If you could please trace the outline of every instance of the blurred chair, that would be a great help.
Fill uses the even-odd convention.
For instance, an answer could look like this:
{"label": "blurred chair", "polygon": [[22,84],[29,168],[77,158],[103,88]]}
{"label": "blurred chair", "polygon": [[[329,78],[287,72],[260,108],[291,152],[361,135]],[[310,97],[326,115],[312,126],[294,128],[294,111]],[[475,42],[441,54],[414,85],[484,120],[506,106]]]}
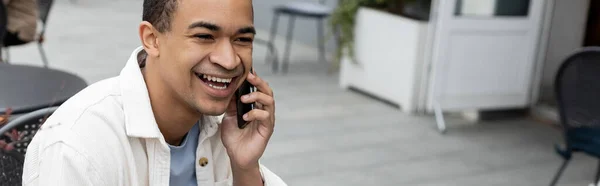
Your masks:
{"label": "blurred chair", "polygon": [[24,155],[21,154],[14,151],[7,151],[0,149],[0,186],[20,186],[22,181],[22,176],[24,160]]}
{"label": "blurred chair", "polygon": [[[266,45],[268,54],[266,57],[268,59],[264,60],[268,63],[272,63],[272,71],[277,71],[278,56],[278,53],[275,47],[272,42],[271,42],[257,38],[255,38],[254,42],[258,44]],[[269,59],[270,58],[272,59]]]}
{"label": "blurred chair", "polygon": [[[593,157],[600,158],[600,99],[597,98],[600,93],[600,47],[586,47],[567,58],[558,71],[555,81],[555,86],[556,96],[561,124],[563,128],[565,144],[563,148],[556,144],[555,150],[564,160],[561,166],[552,181],[550,185],[554,186],[557,182],[572,157],[573,152],[582,152]],[[597,183],[600,176],[600,162],[593,182]]]}
{"label": "blurred chair", "polygon": [[0,129],[0,134],[5,135],[12,133],[16,129],[19,140],[14,144],[14,149],[15,151],[24,155],[26,153],[28,144],[37,132],[40,127],[50,115],[54,113],[58,107],[50,107],[48,108],[40,109],[17,117],[9,122]]}
{"label": "blurred chair", "polygon": [[[37,40],[38,49],[40,53],[42,60],[44,64],[44,67],[48,68],[48,63],[45,51],[42,45],[43,45],[45,33],[47,26],[48,15],[49,15],[51,9],[54,2],[54,0],[37,0],[39,15],[39,20],[42,22],[40,31],[37,35],[36,42]],[[6,52],[6,62],[9,62],[10,58],[8,50],[8,48],[5,48]],[[7,47],[11,47],[9,46],[4,46]]]}
{"label": "blurred chair", "polygon": [[[320,56],[319,59],[321,62],[325,61],[325,50],[324,35],[323,20],[328,17],[332,13],[332,9],[324,5],[326,0],[319,0],[319,3],[305,2],[294,2],[285,4],[275,7],[274,14],[271,26],[271,34],[269,39],[269,43],[273,43],[277,30],[278,25],[279,17],[282,14],[288,15],[289,17],[287,32],[287,38],[282,64],[283,71],[287,72],[289,61],[289,56],[291,48],[293,33],[294,26],[296,17],[312,18],[317,20],[317,30],[319,46],[319,52]],[[276,71],[278,70],[277,63],[273,63],[273,70]]]}

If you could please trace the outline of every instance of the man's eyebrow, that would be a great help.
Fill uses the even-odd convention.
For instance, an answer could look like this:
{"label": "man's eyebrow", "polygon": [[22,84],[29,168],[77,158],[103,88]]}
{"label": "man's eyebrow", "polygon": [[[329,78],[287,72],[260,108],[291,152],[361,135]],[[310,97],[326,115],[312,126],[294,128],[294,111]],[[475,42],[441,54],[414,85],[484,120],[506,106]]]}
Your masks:
{"label": "man's eyebrow", "polygon": [[246,27],[238,29],[237,33],[240,34],[245,34],[247,33],[256,34],[256,31],[254,27],[253,26],[249,26],[247,27]]}
{"label": "man's eyebrow", "polygon": [[212,31],[219,31],[220,29],[220,27],[219,26],[215,24],[202,21],[198,21],[200,22],[191,23],[193,24],[189,25],[188,29],[200,28],[204,28],[208,29]]}

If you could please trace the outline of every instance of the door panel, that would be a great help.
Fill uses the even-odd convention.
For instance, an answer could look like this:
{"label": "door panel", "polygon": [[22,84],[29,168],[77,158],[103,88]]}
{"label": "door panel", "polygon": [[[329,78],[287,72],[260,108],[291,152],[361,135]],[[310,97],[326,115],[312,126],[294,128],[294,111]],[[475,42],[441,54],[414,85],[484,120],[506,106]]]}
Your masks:
{"label": "door panel", "polygon": [[[443,110],[484,109],[516,107],[525,107],[528,103],[536,58],[542,18],[543,0],[440,0],[438,16],[436,24],[436,38],[433,51],[431,88],[429,106],[431,110],[434,103],[439,103]],[[524,6],[528,9],[513,7],[508,10],[502,6],[509,7],[502,3],[520,1],[517,5]]]}

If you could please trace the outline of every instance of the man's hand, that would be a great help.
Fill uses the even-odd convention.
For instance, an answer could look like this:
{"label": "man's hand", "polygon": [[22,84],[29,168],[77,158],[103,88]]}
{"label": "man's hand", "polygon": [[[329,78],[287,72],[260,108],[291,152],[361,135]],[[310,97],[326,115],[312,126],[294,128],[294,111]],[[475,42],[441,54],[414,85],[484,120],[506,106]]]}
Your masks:
{"label": "man's hand", "polygon": [[243,129],[239,129],[237,123],[236,100],[235,96],[231,101],[221,125],[221,137],[224,145],[230,158],[232,166],[235,185],[245,184],[246,185],[262,185],[258,161],[262,155],[273,132],[275,119],[274,114],[275,107],[273,95],[273,92],[266,82],[250,72],[246,80],[256,87],[257,91],[241,97],[241,101],[245,103],[257,103],[254,109],[244,115],[244,120],[250,123]]}

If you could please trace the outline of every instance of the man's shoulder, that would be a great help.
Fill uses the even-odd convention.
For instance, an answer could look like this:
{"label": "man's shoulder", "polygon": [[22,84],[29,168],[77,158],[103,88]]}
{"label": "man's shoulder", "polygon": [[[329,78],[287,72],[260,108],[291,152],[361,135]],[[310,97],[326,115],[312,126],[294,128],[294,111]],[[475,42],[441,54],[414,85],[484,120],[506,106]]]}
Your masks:
{"label": "man's shoulder", "polygon": [[113,78],[105,79],[90,85],[73,96],[61,105],[59,107],[49,120],[55,120],[63,125],[74,125],[85,121],[80,121],[87,115],[92,115],[101,116],[115,111],[122,110],[118,78],[114,76]]}
{"label": "man's shoulder", "polygon": [[66,139],[73,138],[83,141],[90,141],[83,139],[107,138],[111,135],[115,135],[120,132],[119,129],[124,130],[122,126],[124,122],[124,117],[120,92],[117,78],[110,78],[90,85],[72,97],[60,106],[46,121],[42,126],[39,133],[34,137],[39,138],[49,138],[44,140],[48,142],[55,141],[69,141]]}
{"label": "man's shoulder", "polygon": [[[126,157],[123,151],[119,151],[125,146],[129,144],[124,125],[125,118],[123,110],[119,86],[118,78],[111,78],[97,82],[91,85],[75,95],[62,105],[46,120],[29,145],[27,156],[30,171],[38,171],[36,165],[45,158],[49,158],[53,156],[67,156],[61,158],[83,158],[90,166],[94,166],[99,173],[106,175],[113,173],[117,169],[109,168],[105,165],[111,165],[122,166],[114,163],[117,162],[123,162],[122,159]],[[65,149],[69,149],[72,153],[61,153],[56,149]],[[30,151],[37,153],[30,154]]]}

